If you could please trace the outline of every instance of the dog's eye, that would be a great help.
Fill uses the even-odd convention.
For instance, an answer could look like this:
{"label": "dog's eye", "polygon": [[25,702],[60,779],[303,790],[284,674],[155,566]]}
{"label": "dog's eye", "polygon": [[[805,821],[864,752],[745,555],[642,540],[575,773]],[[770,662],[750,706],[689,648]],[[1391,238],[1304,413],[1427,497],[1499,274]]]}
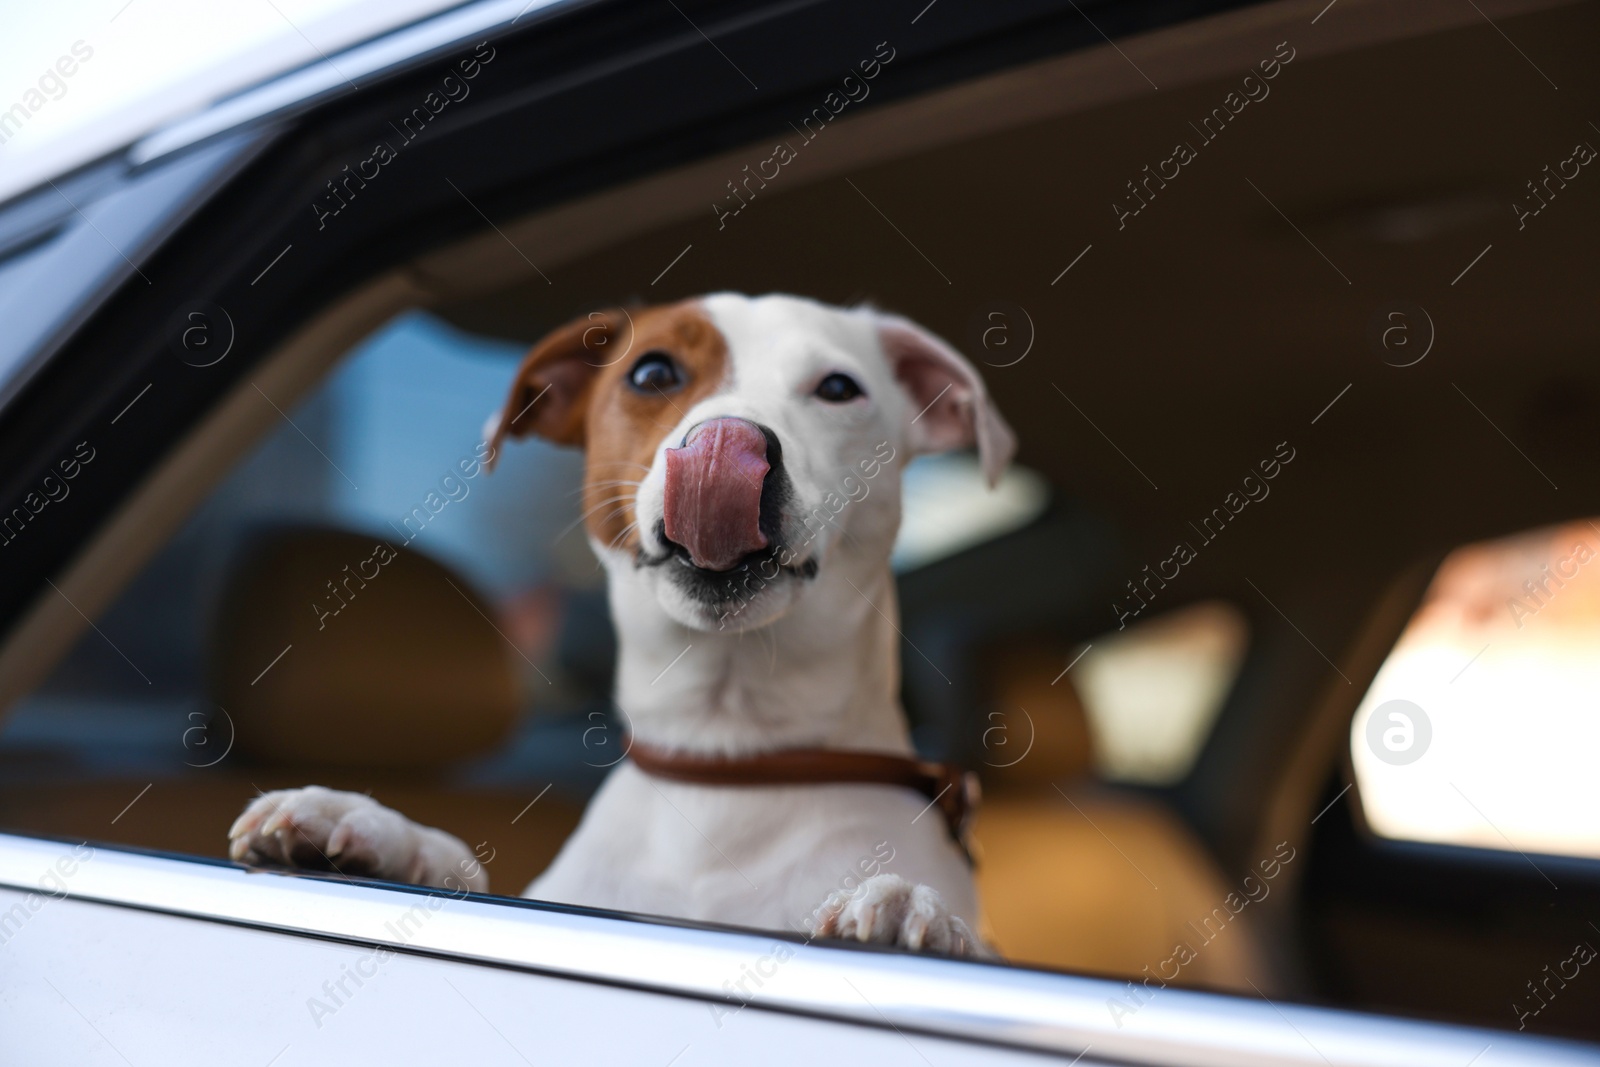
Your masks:
{"label": "dog's eye", "polygon": [[819,384],[814,393],[818,398],[831,403],[843,403],[862,395],[863,391],[857,382],[849,376],[841,373],[827,375]]}
{"label": "dog's eye", "polygon": [[667,392],[682,384],[682,375],[673,360],[665,352],[653,351],[642,355],[629,372],[629,382],[636,389],[645,393]]}

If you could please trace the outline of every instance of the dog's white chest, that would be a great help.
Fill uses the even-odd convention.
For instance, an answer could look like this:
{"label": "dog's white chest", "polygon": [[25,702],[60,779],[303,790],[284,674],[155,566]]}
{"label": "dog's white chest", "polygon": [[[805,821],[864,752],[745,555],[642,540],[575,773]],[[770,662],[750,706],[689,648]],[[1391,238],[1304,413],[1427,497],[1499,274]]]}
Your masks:
{"label": "dog's white chest", "polygon": [[821,785],[760,787],[691,785],[651,778],[628,763],[614,771],[589,806],[579,827],[547,871],[526,889],[526,897],[703,921],[803,931],[816,906],[833,891],[852,888],[873,875],[888,873],[935,887],[957,914],[976,915],[976,900],[966,863],[947,835],[942,817],[919,794],[897,787],[865,785]]}

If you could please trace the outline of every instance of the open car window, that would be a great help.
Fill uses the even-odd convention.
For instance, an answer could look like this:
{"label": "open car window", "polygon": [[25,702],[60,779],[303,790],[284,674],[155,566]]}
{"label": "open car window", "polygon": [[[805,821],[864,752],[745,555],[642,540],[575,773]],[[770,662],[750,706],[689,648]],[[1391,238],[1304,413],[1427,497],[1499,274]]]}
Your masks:
{"label": "open car window", "polygon": [[1600,745],[1600,714],[1595,707],[1600,678],[1600,532],[1589,518],[1457,548],[1442,561],[1422,601],[1365,694],[1351,726],[1351,751],[1363,815],[1376,833],[1395,839],[1600,859],[1600,778],[1592,772],[1591,757]]}
{"label": "open car window", "polygon": [[1109,780],[1168,786],[1182,780],[1194,765],[1242,667],[1248,640],[1248,624],[1239,609],[1225,602],[1208,602],[1187,607],[1104,635],[1081,649],[1084,659],[1075,681],[1097,741],[1098,771]]}

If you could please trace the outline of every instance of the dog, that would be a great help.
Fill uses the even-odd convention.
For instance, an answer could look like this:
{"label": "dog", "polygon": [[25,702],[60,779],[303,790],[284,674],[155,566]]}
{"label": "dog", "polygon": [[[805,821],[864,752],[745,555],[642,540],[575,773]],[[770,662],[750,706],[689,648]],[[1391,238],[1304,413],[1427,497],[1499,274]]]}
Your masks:
{"label": "dog", "polygon": [[[868,307],[840,308],[793,296],[720,293],[674,304],[592,314],[553,331],[529,352],[487,434],[496,456],[505,439],[533,435],[585,449],[585,531],[605,570],[619,650],[614,700],[629,722],[628,755],[610,773],[556,858],[523,894],[540,900],[862,941],[961,957],[993,954],[974,933],[978,901],[959,831],[976,780],[916,759],[900,700],[898,609],[889,559],[901,514],[899,471],[909,456],[973,447],[991,487],[1010,461],[1016,442],[972,365],[947,343],[911,321]],[[364,796],[314,786],[256,797],[230,830],[230,855],[239,862],[305,864],[319,856],[341,869],[419,884],[488,891],[487,875],[464,843],[441,830],[418,825]]]}

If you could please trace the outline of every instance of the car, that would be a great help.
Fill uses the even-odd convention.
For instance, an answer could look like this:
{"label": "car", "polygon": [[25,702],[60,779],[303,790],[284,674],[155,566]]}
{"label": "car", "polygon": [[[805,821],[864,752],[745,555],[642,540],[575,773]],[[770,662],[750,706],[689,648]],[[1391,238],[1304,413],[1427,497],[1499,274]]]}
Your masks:
{"label": "car", "polygon": [[[0,201],[0,877],[0,1025],[9,1049],[83,1062],[329,1062],[452,1056],[687,1064],[874,1054],[907,1062],[1512,1064],[1600,1062],[1600,789],[1595,783],[1600,456],[1591,241],[1595,2],[1007,1],[988,5],[476,0],[382,32],[145,129]],[[904,700],[920,753],[976,770],[985,794],[970,836],[986,936],[1005,962],[952,959],[767,931],[227,861],[227,827],[257,793],[314,782],[363,792],[466,841],[499,894],[516,892],[548,864],[627,745],[602,577],[579,532],[579,456],[537,441],[506,449],[489,475],[483,430],[529,344],[564,321],[723,289],[873,304],[921,321],[972,358],[1019,439],[1018,463],[990,493],[972,456],[925,457],[909,465],[896,566]],[[885,858],[868,856],[839,877],[847,890]]]}

